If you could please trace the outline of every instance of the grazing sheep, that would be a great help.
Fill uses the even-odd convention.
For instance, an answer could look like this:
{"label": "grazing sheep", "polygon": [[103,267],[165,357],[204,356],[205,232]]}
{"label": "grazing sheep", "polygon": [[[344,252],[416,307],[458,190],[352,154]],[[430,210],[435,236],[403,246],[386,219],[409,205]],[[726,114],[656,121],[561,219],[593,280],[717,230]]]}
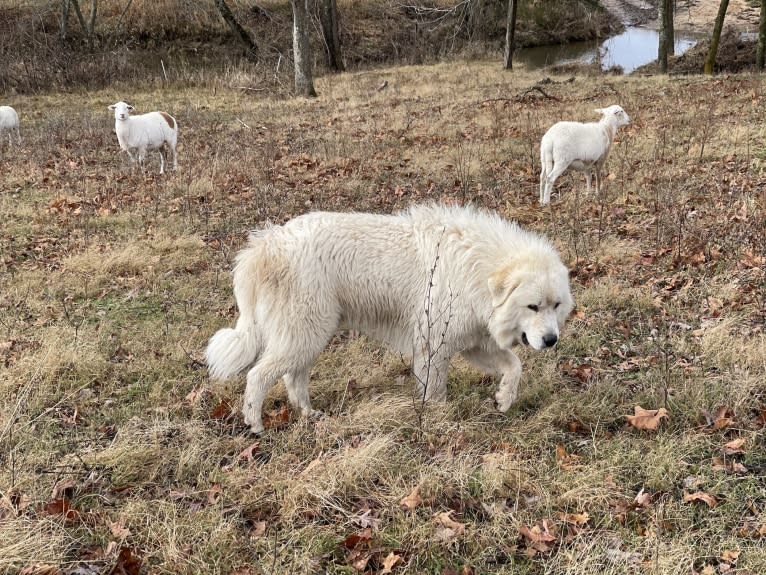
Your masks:
{"label": "grazing sheep", "polygon": [[584,123],[564,121],[556,123],[546,132],[541,141],[541,159],[542,169],[540,179],[540,205],[549,204],[552,187],[557,178],[569,168],[586,172],[587,189],[590,193],[592,173],[596,175],[596,192],[600,192],[601,169],[607,158],[611,144],[619,127],[629,124],[630,120],[625,111],[618,105],[612,105],[606,108],[594,110],[602,115],[599,122]]}
{"label": "grazing sheep", "polygon": [[159,150],[161,162],[160,174],[164,174],[164,169],[167,162],[167,151],[165,147],[172,152],[173,160],[173,169],[177,169],[177,157],[176,148],[178,132],[178,126],[176,120],[167,113],[158,111],[133,116],[129,114],[135,107],[121,101],[107,107],[115,113],[115,129],[121,149],[125,150],[132,161],[136,159],[133,155],[132,150],[137,150],[137,157],[139,165],[143,164],[147,151]]}
{"label": "grazing sheep", "polygon": [[9,106],[0,106],[0,139],[5,131],[8,131],[9,145],[13,145],[12,136],[13,131],[15,130],[17,136],[18,144],[21,145],[21,140],[19,128],[19,120],[18,115],[15,109]]}

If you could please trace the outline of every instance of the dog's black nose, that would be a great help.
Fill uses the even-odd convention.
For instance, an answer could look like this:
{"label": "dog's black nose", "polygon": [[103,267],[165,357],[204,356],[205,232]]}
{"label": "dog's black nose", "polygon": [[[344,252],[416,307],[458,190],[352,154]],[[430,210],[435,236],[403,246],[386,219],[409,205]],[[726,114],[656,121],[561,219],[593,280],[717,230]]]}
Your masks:
{"label": "dog's black nose", "polygon": [[553,346],[557,343],[558,337],[556,334],[547,334],[543,336],[543,342],[546,347],[551,347]]}

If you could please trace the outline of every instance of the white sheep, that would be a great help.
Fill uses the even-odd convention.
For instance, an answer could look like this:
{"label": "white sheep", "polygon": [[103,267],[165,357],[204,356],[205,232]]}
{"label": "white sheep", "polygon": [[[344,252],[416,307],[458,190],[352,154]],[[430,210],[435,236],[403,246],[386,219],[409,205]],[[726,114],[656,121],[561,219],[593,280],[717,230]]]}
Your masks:
{"label": "white sheep", "polygon": [[159,150],[161,162],[160,174],[164,174],[164,169],[167,162],[167,150],[172,151],[173,161],[173,169],[177,169],[177,157],[176,148],[178,132],[178,126],[175,118],[165,112],[157,111],[141,115],[130,116],[130,112],[134,110],[134,107],[121,101],[107,107],[115,113],[115,129],[121,149],[126,151],[132,161],[136,159],[133,155],[132,150],[137,150],[137,157],[139,165],[143,164],[147,151]]}
{"label": "white sheep", "polygon": [[550,127],[541,140],[541,159],[542,169],[540,179],[540,204],[545,205],[549,203],[552,188],[557,178],[569,168],[586,172],[587,189],[590,193],[592,173],[596,175],[596,192],[600,192],[601,169],[607,158],[613,140],[619,127],[629,124],[631,120],[620,105],[612,105],[606,108],[594,110],[602,116],[599,122],[584,123],[565,121],[559,122]]}
{"label": "white sheep", "polygon": [[21,140],[19,126],[19,120],[18,115],[15,109],[9,106],[0,106],[0,139],[5,131],[8,131],[9,145],[13,144],[12,137],[13,131],[15,130],[17,136],[18,144],[21,145]]}

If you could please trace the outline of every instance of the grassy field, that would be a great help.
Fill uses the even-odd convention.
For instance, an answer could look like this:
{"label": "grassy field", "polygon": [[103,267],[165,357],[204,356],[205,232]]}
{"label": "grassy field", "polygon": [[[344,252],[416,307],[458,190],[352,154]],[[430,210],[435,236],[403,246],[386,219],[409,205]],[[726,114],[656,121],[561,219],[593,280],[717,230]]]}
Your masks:
{"label": "grassy field", "polygon": [[[157,78],[142,91],[127,87],[13,98],[22,120],[23,147],[0,148],[0,572],[34,574],[292,573],[749,574],[766,573],[766,341],[766,135],[764,79],[757,76],[645,78],[563,76],[529,91],[543,76],[519,71],[504,73],[497,61],[386,69],[318,78],[316,101],[270,97],[270,90],[242,90],[235,71],[199,80],[193,89]],[[427,200],[484,205],[553,238],[570,270],[577,307],[555,351],[521,352],[524,370],[519,402],[505,415],[492,408],[494,384],[460,360],[453,363],[447,405],[420,408],[404,360],[366,339],[339,335],[312,371],[312,401],[326,416],[316,421],[301,420],[287,410],[284,386],[276,385],[264,406],[269,429],[260,437],[249,436],[240,414],[243,379],[211,385],[201,357],[208,337],[237,317],[228,270],[249,229],[316,209],[388,212]],[[550,207],[538,207],[538,140],[555,119],[595,119],[594,108],[620,103],[633,119],[613,147],[602,197],[586,196],[581,174],[561,177]],[[161,178],[156,155],[145,174],[132,169],[118,147],[107,105],[124,98],[143,111],[160,108],[175,114],[180,126],[179,172]],[[638,429],[625,417],[637,407],[668,410],[655,430]]]}

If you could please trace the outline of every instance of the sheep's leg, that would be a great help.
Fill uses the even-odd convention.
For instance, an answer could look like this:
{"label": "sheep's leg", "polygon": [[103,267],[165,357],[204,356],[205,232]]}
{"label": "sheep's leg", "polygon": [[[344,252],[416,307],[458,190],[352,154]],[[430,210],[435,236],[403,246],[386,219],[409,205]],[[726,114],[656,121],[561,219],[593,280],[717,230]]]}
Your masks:
{"label": "sheep's leg", "polygon": [[601,194],[601,178],[600,169],[596,169],[595,172],[596,190],[596,194],[599,198]]}
{"label": "sheep's leg", "polygon": [[[590,195],[591,191],[592,173],[590,170],[586,170],[586,194]],[[597,177],[597,181],[598,183],[598,179]]]}
{"label": "sheep's leg", "polygon": [[546,171],[544,166],[541,171],[540,180],[540,190],[539,201],[542,206],[545,202],[545,192],[547,180],[547,176]]}
{"label": "sheep's leg", "polygon": [[170,151],[172,152],[173,160],[173,170],[177,170],[177,153],[175,145],[171,145],[173,146],[168,146]]}
{"label": "sheep's leg", "polygon": [[560,164],[554,164],[553,169],[547,174],[546,178],[544,195],[543,200],[540,204],[545,205],[549,203],[552,189],[553,186],[558,177],[565,171],[568,166],[563,166]]}
{"label": "sheep's leg", "polygon": [[160,162],[161,160],[160,173],[161,175],[164,174],[164,168],[166,164],[166,150],[164,146],[163,146],[159,148]]}
{"label": "sheep's leg", "polygon": [[20,130],[18,126],[16,128],[17,140],[19,145],[21,145],[22,142],[20,134]]}

